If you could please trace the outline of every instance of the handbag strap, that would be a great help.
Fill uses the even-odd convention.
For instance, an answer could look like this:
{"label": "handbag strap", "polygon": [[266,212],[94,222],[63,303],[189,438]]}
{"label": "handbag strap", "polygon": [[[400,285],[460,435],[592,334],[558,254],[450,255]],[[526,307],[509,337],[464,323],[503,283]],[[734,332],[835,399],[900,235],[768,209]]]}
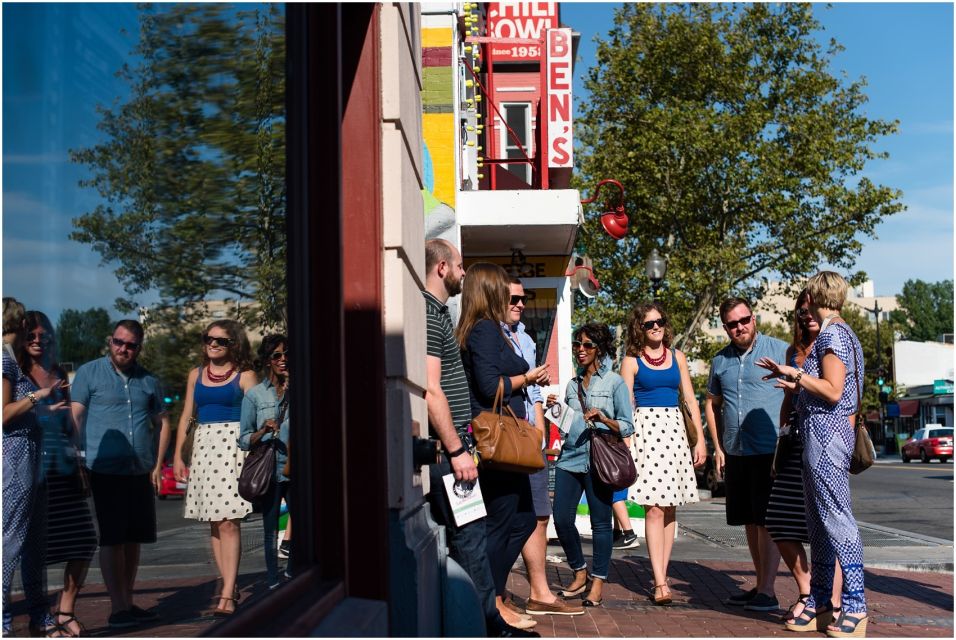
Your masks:
{"label": "handbag strap", "polygon": [[[858,405],[855,413],[859,414],[862,410],[862,385],[857,377],[858,365],[855,345],[850,341],[850,351],[851,349],[854,365],[854,373],[853,373],[857,388]],[[834,323],[834,327],[840,327],[844,323]]]}

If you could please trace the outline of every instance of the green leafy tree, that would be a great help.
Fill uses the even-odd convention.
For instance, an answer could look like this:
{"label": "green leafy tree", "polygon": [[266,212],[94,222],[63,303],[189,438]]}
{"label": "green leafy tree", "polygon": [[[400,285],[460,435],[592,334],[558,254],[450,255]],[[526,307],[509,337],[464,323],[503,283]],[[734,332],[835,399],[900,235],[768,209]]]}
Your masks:
{"label": "green leafy tree", "polygon": [[[117,75],[129,84],[129,98],[100,109],[103,143],[70,152],[73,161],[87,165],[92,176],[80,184],[97,191],[103,202],[75,220],[71,239],[90,244],[115,271],[131,296],[157,290],[162,302],[149,316],[168,323],[197,320],[206,313],[201,302],[213,296],[248,301],[240,321],[267,329],[286,325],[285,267],[286,257],[284,12],[279,5],[255,5],[250,10],[212,3],[141,6],[139,42],[133,51],[134,66],[124,65]],[[139,306],[131,297],[116,300],[117,309],[128,313]]]}
{"label": "green leafy tree", "polygon": [[106,309],[102,308],[92,308],[84,311],[73,309],[65,309],[61,313],[56,326],[57,348],[57,358],[62,362],[71,362],[76,367],[106,354],[106,340],[112,333],[113,324]]}
{"label": "green leafy tree", "polygon": [[[650,298],[650,285],[644,273],[645,260],[655,247],[667,258],[667,273],[659,296],[675,321],[679,347],[688,348],[723,297],[733,293],[758,301],[766,291],[770,277],[790,284],[804,279],[824,264],[850,271],[861,248],[861,236],[875,237],[876,226],[886,216],[901,211],[900,191],[873,183],[862,174],[868,160],[887,157],[872,147],[879,138],[896,131],[897,123],[867,118],[863,112],[865,80],[850,82],[831,73],[830,64],[841,47],[834,40],[824,49],[813,35],[821,28],[808,4],[626,4],[616,11],[613,28],[597,44],[596,63],[587,77],[588,100],[581,103],[576,135],[580,142],[578,186],[586,190],[602,177],[621,180],[632,224],[629,235],[618,243],[599,230],[600,207],[590,207],[580,248],[592,258],[603,288],[588,310],[589,316],[615,325],[640,298]],[[859,272],[849,278],[855,283],[863,279]]]}
{"label": "green leafy tree", "polygon": [[954,333],[953,280],[947,280],[935,283],[929,283],[918,280],[906,280],[901,294],[896,296],[900,309],[894,310],[890,313],[891,320],[898,324],[906,339],[917,341],[935,341],[943,334]]}

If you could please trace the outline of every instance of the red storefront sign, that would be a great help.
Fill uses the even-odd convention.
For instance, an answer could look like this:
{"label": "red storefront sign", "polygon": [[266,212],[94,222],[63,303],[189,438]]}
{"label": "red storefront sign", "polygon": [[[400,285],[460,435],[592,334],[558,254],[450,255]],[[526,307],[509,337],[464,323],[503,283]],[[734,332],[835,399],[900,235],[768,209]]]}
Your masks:
{"label": "red storefront sign", "polygon": [[572,168],[573,164],[572,55],[571,29],[564,29],[550,29],[546,31],[546,40],[547,56],[546,60],[547,130],[548,168]]}
{"label": "red storefront sign", "polygon": [[[515,2],[489,2],[486,17],[487,30],[490,37],[501,38],[542,39],[546,29],[557,28],[559,24],[558,2]],[[531,44],[516,44],[492,43],[490,47],[491,57],[495,62],[535,62],[540,60],[542,56],[541,46]]]}

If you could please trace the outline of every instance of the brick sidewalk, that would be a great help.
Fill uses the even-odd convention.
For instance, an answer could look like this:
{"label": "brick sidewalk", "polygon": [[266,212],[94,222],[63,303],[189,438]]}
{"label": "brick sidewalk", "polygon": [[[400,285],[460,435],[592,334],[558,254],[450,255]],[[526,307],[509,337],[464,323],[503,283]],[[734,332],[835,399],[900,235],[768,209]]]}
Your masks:
{"label": "brick sidewalk", "polygon": [[[741,588],[749,589],[754,583],[753,569],[747,563],[707,561],[696,562],[676,561],[671,562],[671,586],[675,603],[664,608],[651,605],[648,588],[653,580],[647,559],[633,554],[612,558],[611,579],[604,591],[604,606],[574,617],[538,616],[535,630],[545,637],[761,637],[794,635],[785,630],[772,613],[755,613],[723,605],[721,601]],[[953,574],[876,570],[866,570],[866,588],[871,617],[867,634],[872,637],[953,637]],[[92,636],[155,637],[196,637],[217,620],[205,613],[212,605],[216,582],[209,578],[143,580],[136,585],[136,604],[160,613],[163,621],[118,633],[106,627],[110,601],[102,584],[90,584],[81,594],[77,604],[77,615]],[[796,587],[786,570],[779,573],[776,584],[778,599],[785,608],[797,598]],[[522,566],[512,572],[508,587],[521,603],[530,591]],[[28,637],[25,607],[21,595],[13,603],[16,635]],[[240,576],[243,597],[240,607],[263,594],[256,587],[255,576]],[[547,565],[551,585],[567,584],[572,576],[566,565]]]}
{"label": "brick sidewalk", "polygon": [[[539,624],[534,628],[544,637],[744,637],[793,636],[778,620],[784,609],[776,613],[756,613],[722,604],[724,599],[742,588],[748,589],[756,585],[752,565],[744,563],[708,561],[697,562],[671,561],[670,572],[674,604],[664,607],[654,606],[649,599],[652,576],[647,558],[625,556],[613,558],[609,583],[605,586],[603,607],[587,610],[583,616],[535,616]],[[867,631],[870,637],[953,637],[953,574],[867,570],[865,580],[870,619]],[[777,576],[776,587],[779,601],[785,609],[798,597],[796,586],[786,569]],[[527,596],[530,588],[521,568],[512,572],[508,587],[521,603]],[[551,585],[568,584],[572,577],[566,565],[548,564],[548,577]]]}

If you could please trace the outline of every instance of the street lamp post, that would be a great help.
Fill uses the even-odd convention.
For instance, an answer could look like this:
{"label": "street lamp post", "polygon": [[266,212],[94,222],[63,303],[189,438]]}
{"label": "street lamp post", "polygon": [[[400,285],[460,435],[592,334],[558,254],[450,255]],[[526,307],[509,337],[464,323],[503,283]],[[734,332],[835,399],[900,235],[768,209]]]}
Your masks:
{"label": "street lamp post", "polygon": [[655,247],[646,260],[645,268],[645,272],[652,285],[652,296],[655,302],[658,298],[659,288],[666,272],[666,262],[659,254]]}

